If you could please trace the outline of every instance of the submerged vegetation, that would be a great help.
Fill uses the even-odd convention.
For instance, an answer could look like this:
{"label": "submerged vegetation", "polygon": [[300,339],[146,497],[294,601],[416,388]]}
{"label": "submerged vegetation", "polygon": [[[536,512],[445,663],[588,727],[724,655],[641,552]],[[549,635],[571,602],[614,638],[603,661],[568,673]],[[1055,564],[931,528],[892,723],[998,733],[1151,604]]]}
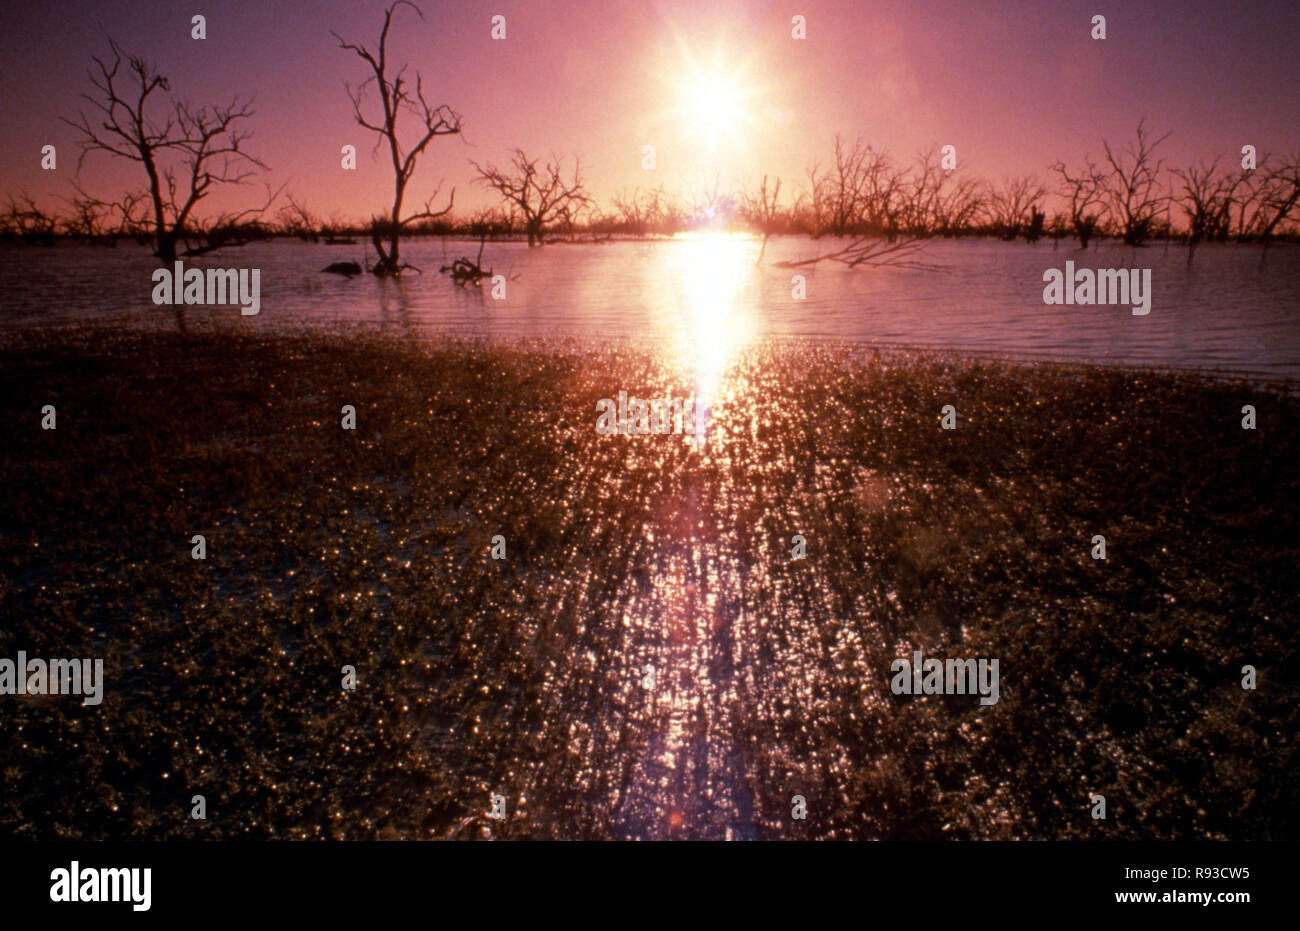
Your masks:
{"label": "submerged vegetation", "polygon": [[[654,347],[630,344],[421,342],[362,336],[82,330],[4,333],[0,347],[0,482],[0,597],[6,654],[105,657],[105,697],[95,709],[67,697],[6,696],[0,735],[0,832],[28,838],[285,837],[1286,838],[1297,831],[1297,598],[1300,402],[1292,391],[1193,375],[994,362],[823,345],[763,343],[743,352],[725,373],[706,447],[694,451],[677,436],[598,436],[595,402],[623,388],[645,397],[690,395],[691,375]],[[985,708],[970,696],[894,696],[888,689],[890,663],[916,649],[928,655],[1001,658],[1001,701]],[[190,797],[206,795],[209,821],[189,820]],[[505,822],[483,818],[497,792],[508,802]],[[1090,794],[1107,797],[1108,820],[1090,818]],[[57,430],[39,428],[43,404],[57,406]],[[957,407],[958,429],[938,428],[944,404]],[[1256,406],[1259,430],[1241,429],[1242,405]],[[807,798],[808,820],[789,819],[794,794]],[[1258,667],[1259,688],[1241,688],[1242,665]],[[1106,535],[1107,560],[1089,556],[1094,534]],[[191,558],[192,535],[206,535],[206,560]],[[340,428],[341,406],[355,406],[356,430]],[[343,665],[356,667],[357,690],[342,690]],[[792,560],[792,535],[807,539],[807,556]],[[498,533],[507,558],[489,558]]]}

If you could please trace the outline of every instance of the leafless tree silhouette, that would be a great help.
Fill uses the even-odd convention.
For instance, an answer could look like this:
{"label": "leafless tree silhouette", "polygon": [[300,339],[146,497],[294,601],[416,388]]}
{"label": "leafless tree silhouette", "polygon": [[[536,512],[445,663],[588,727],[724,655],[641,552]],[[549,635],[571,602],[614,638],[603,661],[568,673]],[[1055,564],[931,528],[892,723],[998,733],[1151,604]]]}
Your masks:
{"label": "leafless tree silhouette", "polygon": [[1127,245],[1139,245],[1149,237],[1157,215],[1166,198],[1160,189],[1159,178],[1164,159],[1155,159],[1155,150],[1170,134],[1155,139],[1143,120],[1138,125],[1135,139],[1126,152],[1116,154],[1108,142],[1103,141],[1106,159],[1110,167],[1105,189],[1111,215]]}
{"label": "leafless tree silhouette", "polygon": [[570,181],[564,180],[562,159],[554,155],[543,165],[540,158],[530,158],[520,149],[516,149],[508,168],[500,169],[490,163],[487,167],[471,162],[478,175],[477,182],[498,192],[510,210],[522,223],[530,247],[543,245],[546,228],[583,208],[591,206],[593,202],[583,186],[580,161],[576,157]]}
{"label": "leafless tree silhouette", "polygon": [[54,215],[42,209],[30,195],[23,191],[17,197],[9,195],[7,207],[3,217],[3,225],[6,233],[20,237],[24,243],[54,246],[57,221]]}
{"label": "leafless tree silhouette", "polygon": [[1011,240],[1023,234],[1032,240],[1042,231],[1043,215],[1038,206],[1047,191],[1034,177],[1022,176],[1005,180],[1000,186],[988,185],[985,206],[993,230],[1005,240]]}
{"label": "leafless tree silhouette", "polygon": [[639,189],[629,193],[625,189],[622,193],[613,195],[611,199],[618,225],[626,232],[635,235],[645,235],[649,229],[649,220],[648,195]]}
{"label": "leafless tree silhouette", "polygon": [[688,211],[684,199],[679,194],[668,191],[665,186],[649,190],[637,189],[631,193],[625,192],[612,198],[617,223],[624,231],[636,235],[645,235],[649,233],[667,234],[679,231],[685,227],[688,217]]}
{"label": "leafless tree silhouette", "polygon": [[759,230],[762,235],[762,244],[755,265],[762,264],[769,237],[776,231],[780,214],[778,202],[782,179],[776,178],[769,182],[768,176],[764,175],[758,189],[746,191],[741,195],[741,211],[745,218]]}
{"label": "leafless tree silhouette", "polygon": [[1203,161],[1185,169],[1175,169],[1173,173],[1182,183],[1182,193],[1178,200],[1188,220],[1188,265],[1192,263],[1196,247],[1202,240],[1214,240],[1226,237],[1229,228],[1233,189],[1238,185],[1230,176],[1219,170],[1220,156],[1208,162]]}
{"label": "leafless tree silhouette", "polygon": [[718,220],[728,220],[737,209],[736,197],[722,188],[720,173],[715,169],[711,176],[706,172],[701,172],[697,180],[691,187],[687,196],[690,223],[694,225],[709,225]]}
{"label": "leafless tree silhouette", "polygon": [[176,258],[178,241],[189,245],[189,236],[196,232],[209,238],[214,231],[223,230],[228,235],[185,249],[191,255],[247,240],[230,228],[266,211],[276,196],[268,187],[266,201],[259,206],[200,223],[195,215],[195,207],[218,186],[242,184],[267,166],[243,149],[249,135],[241,127],[253,114],[250,103],[234,98],[230,104],[195,108],[181,101],[169,101],[163,96],[171,91],[170,81],[140,56],[125,54],[115,40],[109,39],[113,59],[94,57],[89,76],[95,92],[81,95],[93,108],[93,117],[81,110],[75,120],[63,120],[80,133],[81,154],[78,173],[88,156],[99,151],[140,164],[147,179],[147,195],[151,204],[156,256],[168,262]]}
{"label": "leafless tree silhouette", "polygon": [[814,236],[878,234],[892,239],[906,226],[909,210],[915,199],[915,179],[909,179],[907,170],[895,164],[887,152],[876,149],[858,139],[849,147],[837,134],[831,166],[823,171],[816,163],[807,170],[807,188],[802,192],[796,210],[803,216],[805,225]]}
{"label": "leafless tree silhouette", "polygon": [[1294,212],[1300,199],[1300,153],[1272,162],[1262,177],[1260,187],[1260,198],[1261,205],[1258,222],[1258,236],[1266,245]]}
{"label": "leafless tree silhouette", "polygon": [[74,197],[64,199],[72,212],[62,220],[63,229],[66,235],[76,238],[80,238],[91,244],[100,244],[115,243],[108,228],[108,221],[110,217],[110,206],[86,192],[78,180],[73,180]]}
{"label": "leafless tree silhouette", "polygon": [[1063,161],[1058,161],[1051,166],[1051,170],[1060,176],[1061,180],[1058,191],[1069,203],[1069,217],[1071,226],[1082,250],[1086,250],[1100,223],[1104,209],[1105,187],[1105,175],[1086,156],[1083,168],[1074,173]]}
{"label": "leafless tree silhouette", "polygon": [[[397,276],[404,267],[400,260],[400,233],[405,226],[417,220],[431,220],[448,214],[454,204],[454,187],[445,207],[436,211],[433,206],[442,186],[436,188],[420,210],[404,217],[401,212],[407,189],[415,171],[417,160],[436,137],[461,133],[461,116],[445,105],[432,106],[424,94],[422,76],[417,71],[414,92],[404,77],[407,66],[401,66],[394,75],[388,57],[387,44],[395,10],[402,6],[410,7],[423,20],[421,8],[406,0],[399,0],[387,8],[377,47],[374,51],[358,44],[349,43],[336,33],[332,33],[342,49],[353,52],[365,62],[372,73],[356,88],[346,87],[357,123],[377,135],[376,150],[386,144],[394,173],[394,194],[391,210],[387,217],[376,217],[371,223],[371,237],[379,257],[372,271],[379,276]],[[419,123],[418,138],[408,149],[402,146],[399,119],[403,112],[413,115]],[[380,99],[381,116],[371,119],[362,110],[366,88],[374,84]]]}
{"label": "leafless tree silhouette", "polygon": [[305,241],[319,241],[322,222],[317,216],[291,194],[286,195],[287,204],[279,209],[280,227],[286,234],[295,236]]}
{"label": "leafless tree silhouette", "polygon": [[932,146],[918,155],[913,170],[900,176],[902,206],[900,220],[902,230],[912,236],[949,235],[965,230],[975,221],[983,204],[982,186],[976,179],[963,176],[958,169],[947,170],[942,167],[941,148]]}

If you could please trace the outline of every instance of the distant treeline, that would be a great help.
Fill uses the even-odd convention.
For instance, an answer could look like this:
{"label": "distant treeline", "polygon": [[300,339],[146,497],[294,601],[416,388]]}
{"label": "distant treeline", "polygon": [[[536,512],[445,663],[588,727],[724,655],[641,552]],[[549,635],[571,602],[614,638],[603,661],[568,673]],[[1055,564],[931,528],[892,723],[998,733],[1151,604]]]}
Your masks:
{"label": "distant treeline", "polygon": [[[780,180],[767,179],[742,191],[724,192],[716,182],[688,190],[641,188],[614,196],[604,209],[588,196],[576,166],[561,207],[540,219],[503,191],[501,205],[465,213],[450,213],[411,224],[402,234],[500,239],[519,237],[535,242],[665,236],[708,229],[775,235],[925,237],[993,236],[1003,239],[1075,238],[1084,247],[1094,238],[1116,238],[1130,244],[1169,239],[1190,242],[1261,242],[1300,239],[1300,158],[1261,155],[1252,170],[1220,157],[1185,168],[1168,168],[1154,156],[1159,143],[1140,125],[1134,143],[1121,153],[1106,145],[1102,163],[1053,164],[1046,180],[1026,175],[995,182],[972,178],[959,169],[945,169],[938,147],[906,164],[861,141],[850,144],[838,138],[827,164],[811,166],[788,202],[779,202]],[[24,193],[9,196],[0,220],[0,240],[50,245],[64,239],[112,245],[122,238],[148,244],[155,237],[146,197],[128,195],[111,204],[78,192],[59,211],[39,204]],[[286,236],[313,242],[368,237],[383,231],[384,221],[322,217],[290,195],[275,213],[222,224],[193,224],[179,233],[213,246]],[[478,169],[498,191],[509,186],[510,170]],[[519,152],[512,169],[518,177],[537,164]],[[1062,206],[1048,214],[1045,204],[1052,195]],[[559,162],[544,166],[558,179]]]}

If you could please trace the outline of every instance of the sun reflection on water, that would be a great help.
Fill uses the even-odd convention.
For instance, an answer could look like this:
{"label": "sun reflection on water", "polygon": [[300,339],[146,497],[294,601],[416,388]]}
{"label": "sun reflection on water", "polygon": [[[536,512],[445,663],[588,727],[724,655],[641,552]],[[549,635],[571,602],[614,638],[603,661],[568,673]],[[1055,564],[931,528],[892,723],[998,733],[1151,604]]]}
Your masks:
{"label": "sun reflection on water", "polygon": [[[720,389],[722,378],[733,358],[755,336],[756,319],[752,305],[741,296],[754,276],[757,241],[750,237],[735,237],[718,231],[680,234],[673,250],[665,256],[666,272],[672,283],[672,298],[660,312],[671,316],[660,331],[670,334],[670,360],[676,368],[688,370],[694,381],[695,395],[707,424]],[[704,424],[697,423],[697,430],[704,430]]]}
{"label": "sun reflection on water", "polygon": [[[632,762],[616,818],[625,836],[662,838],[700,833],[717,820],[736,821],[749,805],[726,704],[712,700],[717,695],[731,695],[729,681],[715,681],[719,673],[725,676],[724,647],[737,633],[720,630],[731,618],[719,599],[723,588],[715,554],[697,535],[700,513],[698,474],[690,473],[676,498],[658,503],[655,524],[673,530],[655,544],[661,555],[630,613],[630,623],[656,645],[654,710],[647,741]],[[664,288],[656,297],[666,370],[691,384],[697,403],[696,435],[704,435],[716,418],[715,408],[737,388],[729,382],[742,351],[756,336],[756,310],[749,287],[756,283],[757,240],[720,233],[695,233],[677,237],[663,256],[658,283]]]}

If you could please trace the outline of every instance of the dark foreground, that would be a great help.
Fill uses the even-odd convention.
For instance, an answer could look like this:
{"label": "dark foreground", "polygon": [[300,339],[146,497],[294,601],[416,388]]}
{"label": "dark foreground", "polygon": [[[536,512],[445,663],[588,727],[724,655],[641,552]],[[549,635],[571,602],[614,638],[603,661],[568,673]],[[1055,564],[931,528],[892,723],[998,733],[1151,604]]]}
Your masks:
{"label": "dark foreground", "polygon": [[[643,397],[686,396],[691,388],[636,347],[417,345],[370,338],[129,335],[82,331],[0,341],[0,657],[105,657],[106,694],[97,708],[73,696],[0,696],[0,833],[27,838],[287,837],[316,838],[1292,838],[1297,837],[1299,401],[1283,392],[1179,376],[875,355],[865,350],[763,346],[738,359],[703,453],[674,436],[597,436],[594,405],[622,389]],[[889,664],[919,648],[927,656],[1000,658],[1000,702],[983,708],[975,696],[893,696]],[[485,818],[493,793],[506,797],[506,821]],[[938,429],[943,404],[958,408],[958,430]],[[192,795],[206,795],[208,821],[190,820]],[[341,405],[356,405],[356,432],[340,430]],[[1259,430],[1241,429],[1241,406],[1257,406]],[[40,429],[42,405],[57,406],[57,430]],[[191,559],[193,534],[207,536],[207,560]],[[1106,535],[1107,561],[1090,558],[1093,535]],[[1107,820],[1091,818],[1093,793],[1107,797]],[[1242,665],[1258,668],[1258,689],[1242,689]],[[357,668],[357,690],[341,689],[343,665]],[[507,559],[488,556],[494,534],[506,538]],[[792,535],[807,538],[807,558],[791,559]],[[793,796],[807,799],[807,820],[791,820]]]}

